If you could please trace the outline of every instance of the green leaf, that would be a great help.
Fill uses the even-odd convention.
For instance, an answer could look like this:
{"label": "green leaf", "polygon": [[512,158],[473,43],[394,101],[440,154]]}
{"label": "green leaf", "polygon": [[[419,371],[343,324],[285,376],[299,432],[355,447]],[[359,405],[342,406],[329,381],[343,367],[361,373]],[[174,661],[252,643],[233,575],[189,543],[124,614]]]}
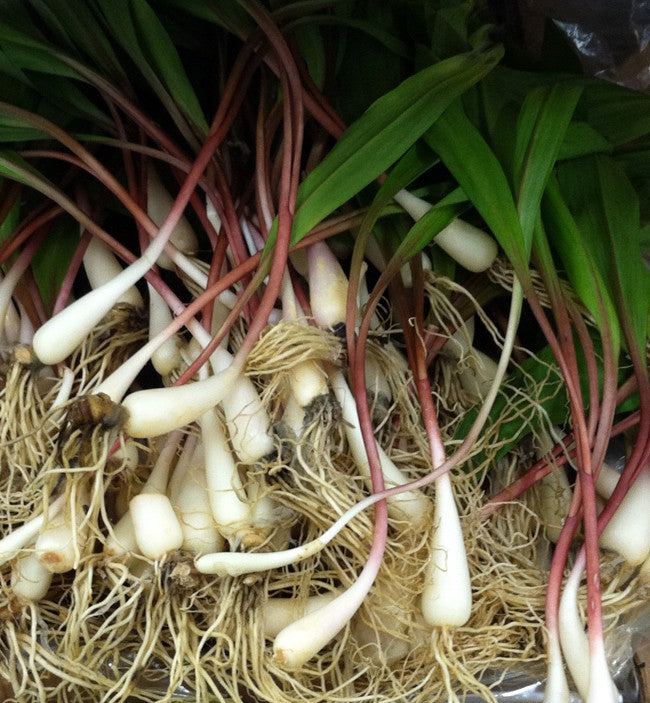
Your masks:
{"label": "green leaf", "polygon": [[424,135],[425,140],[439,155],[492,232],[519,274],[527,276],[529,253],[526,249],[516,208],[508,180],[495,155],[476,128],[469,120],[463,110],[460,102],[456,102],[444,114]]}
{"label": "green leaf", "polygon": [[[157,20],[150,30],[146,27],[136,26],[137,21],[142,23],[144,17],[150,15],[144,7],[144,0],[96,0],[113,38],[120,43],[149,84],[173,120],[184,137],[195,149],[199,147],[191,126],[187,122],[187,116],[195,112],[192,97],[187,108],[182,101],[188,92],[193,93],[188,81],[186,86],[182,86],[184,73],[180,66],[181,76],[170,67],[180,65],[175,48]],[[155,48],[148,36],[149,31],[161,43],[161,47],[172,48],[174,57],[166,61],[162,55],[162,48]],[[205,122],[204,117],[201,121],[195,122],[195,126],[203,129]],[[153,54],[153,59],[146,55],[150,52]],[[165,86],[165,81],[169,81],[169,85]],[[177,95],[169,91],[177,91]]]}
{"label": "green leaf", "polygon": [[195,125],[207,134],[209,127],[202,111],[195,93],[188,79],[174,45],[159,19],[145,0],[132,0],[132,6],[136,29],[140,36],[143,47],[149,56],[162,80],[177,104],[189,117]]}
{"label": "green leaf", "polygon": [[0,45],[4,53],[14,66],[24,70],[30,70],[46,74],[63,76],[80,79],[79,74],[73,69],[57,57],[53,49],[46,44],[30,37],[12,28],[5,23],[0,22]]}
{"label": "green leaf", "polygon": [[10,209],[4,220],[0,225],[0,242],[5,242],[15,230],[19,222],[20,210],[20,199],[16,199],[16,200]]}
{"label": "green leaf", "polygon": [[587,120],[592,127],[606,138],[612,145],[617,146],[631,142],[650,134],[650,97],[603,81],[590,81],[585,90],[585,112]]}
{"label": "green leaf", "polygon": [[[545,230],[551,244],[558,254],[563,267],[572,286],[593,317],[601,332],[608,330],[615,350],[620,348],[620,326],[614,304],[608,292],[607,285],[601,272],[594,262],[590,245],[591,235],[578,227],[561,195],[556,178],[550,178],[542,204],[542,216],[544,220]],[[567,168],[564,179],[569,177]]]}
{"label": "green leaf", "polygon": [[539,207],[545,186],[555,162],[572,116],[582,91],[581,87],[568,84],[562,84],[547,88],[539,88],[530,92],[526,97],[518,119],[514,157],[514,182],[517,195],[517,206],[526,250],[530,252],[534,228],[538,217]]}
{"label": "green leaf", "polygon": [[70,53],[83,56],[101,68],[102,74],[111,76],[113,80],[123,81],[126,77],[112,46],[97,20],[88,3],[81,3],[74,0],[30,0],[30,5],[41,14],[50,31],[55,30],[61,45],[68,45]]}
{"label": "green leaf", "polygon": [[644,359],[648,332],[648,317],[650,310],[650,273],[645,266],[641,257],[641,234],[638,199],[634,190],[622,171],[612,160],[604,157],[597,157],[598,176],[602,195],[603,208],[607,225],[608,242],[616,270],[619,314],[629,321],[632,343],[636,343],[639,352]]}
{"label": "green leaf", "polygon": [[490,70],[501,57],[502,51],[498,48],[482,54],[468,54],[452,58],[430,67],[409,78],[395,89],[375,102],[345,133],[337,145],[300,186],[291,243],[296,244],[318,223],[385,171],[403,155],[442,113],[452,100],[461,94]]}
{"label": "green leaf", "polygon": [[558,160],[564,160],[577,158],[597,153],[611,153],[613,150],[612,146],[602,135],[585,122],[577,122],[575,121],[568,125],[564,139],[561,145],[557,156]]}
{"label": "green leaf", "polygon": [[57,295],[76,249],[79,243],[79,225],[73,219],[66,217],[59,217],[54,223],[48,235],[43,241],[32,261],[31,267],[42,298],[47,310],[51,311]]}

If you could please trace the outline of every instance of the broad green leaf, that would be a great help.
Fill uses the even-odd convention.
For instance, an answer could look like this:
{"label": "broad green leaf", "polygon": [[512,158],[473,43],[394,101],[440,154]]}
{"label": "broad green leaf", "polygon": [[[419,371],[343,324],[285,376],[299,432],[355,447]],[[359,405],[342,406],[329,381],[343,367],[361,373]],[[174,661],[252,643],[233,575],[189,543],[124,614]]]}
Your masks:
{"label": "broad green leaf", "polygon": [[585,112],[587,120],[592,127],[606,138],[612,145],[617,146],[637,140],[650,134],[650,97],[603,81],[593,81],[588,83],[585,92]]}
{"label": "broad green leaf", "polygon": [[553,176],[549,181],[542,203],[542,214],[545,226],[545,230],[550,242],[558,254],[562,265],[571,284],[583,303],[592,315],[601,332],[608,328],[615,351],[620,347],[620,328],[616,311],[602,274],[594,262],[590,248],[590,235],[578,227],[562,197],[556,180]]}
{"label": "broad green leaf", "polygon": [[131,0],[96,0],[110,32],[115,40],[119,42],[128,54],[151,87],[169,114],[184,137],[194,148],[198,148],[198,143],[191,127],[187,122],[186,115],[189,114],[184,107],[169,91],[163,81],[169,76],[159,77],[159,66],[152,66],[146,53],[152,49],[148,43],[143,47],[132,17]]}
{"label": "broad green leaf", "polygon": [[145,0],[132,0],[132,7],[136,28],[139,33],[144,48],[152,60],[165,85],[182,111],[186,113],[195,125],[207,134],[209,128],[194,91],[190,84],[175,47],[159,19]]}
{"label": "broad green leaf", "polygon": [[407,187],[436,163],[439,159],[423,142],[419,141],[414,144],[396,163],[390,170],[375,196],[368,210],[360,227],[360,232],[370,232],[384,207],[392,202],[396,193]]}
{"label": "broad green leaf", "polygon": [[0,21],[0,45],[7,58],[11,61],[13,65],[23,70],[30,70],[46,74],[63,76],[80,79],[79,74],[68,65],[59,59],[53,49],[45,44],[13,29],[4,23]]}
{"label": "broad green leaf", "polygon": [[10,209],[7,215],[2,223],[0,223],[0,242],[5,242],[15,230],[19,222],[20,208],[20,199],[17,199],[16,201]]}
{"label": "broad green leaf", "polygon": [[641,230],[639,220],[639,205],[637,196],[621,168],[610,158],[603,154],[562,164],[558,172],[560,188],[573,217],[582,232],[582,239],[614,305],[622,327],[630,329],[633,344],[640,350],[644,349],[647,336],[647,321],[650,302],[650,274],[644,265],[641,255]]}
{"label": "broad green leaf", "polygon": [[469,54],[455,57],[435,65],[409,78],[395,89],[372,104],[361,118],[347,130],[337,145],[300,186],[291,243],[297,243],[319,222],[385,171],[407,151],[441,114],[452,101],[489,71],[501,57],[501,49],[497,48],[483,54]]}
{"label": "broad green leaf", "polygon": [[556,160],[567,129],[581,93],[581,88],[565,84],[561,84],[548,88],[539,88],[528,94],[522,107],[517,124],[516,143],[514,157],[514,184],[517,195],[517,205],[526,251],[530,252],[534,228],[538,217],[539,207],[546,183]]}
{"label": "broad green leaf", "polygon": [[611,144],[598,132],[585,122],[579,122],[573,121],[568,127],[563,141],[561,145],[557,156],[558,160],[563,160],[577,158],[596,153],[610,153],[613,149]]}
{"label": "broad green leaf", "polygon": [[506,175],[494,154],[474,125],[469,120],[457,101],[444,114],[424,135],[424,139],[439,155],[494,235],[519,275],[527,275],[529,254],[525,247],[516,207]]}
{"label": "broad green leaf", "polygon": [[50,31],[55,30],[60,40],[60,46],[67,45],[72,53],[83,56],[101,68],[102,74],[110,76],[114,80],[123,81],[125,76],[112,46],[101,27],[89,4],[72,0],[30,0],[30,4],[41,14]]}
{"label": "broad green leaf", "polygon": [[619,314],[629,321],[631,334],[641,356],[645,358],[646,343],[648,338],[648,315],[650,311],[650,273],[645,266],[641,257],[641,234],[638,199],[632,187],[622,171],[612,160],[604,157],[597,157],[598,175],[610,249],[616,269],[618,288],[620,292],[619,303]]}
{"label": "broad green leaf", "polygon": [[74,253],[79,243],[79,224],[67,217],[59,217],[54,223],[48,235],[43,241],[32,261],[31,268],[47,311],[51,310]]}
{"label": "broad green leaf", "polygon": [[187,0],[159,0],[159,4],[174,8],[184,15],[189,14],[198,18],[225,29],[242,39],[246,38],[255,27],[249,14],[242,8],[237,0],[206,0],[202,2],[187,2]]}
{"label": "broad green leaf", "polygon": [[319,26],[315,26],[311,24],[296,27],[294,31],[295,40],[298,45],[301,55],[307,67],[309,74],[315,85],[322,89],[326,66],[324,42]]}

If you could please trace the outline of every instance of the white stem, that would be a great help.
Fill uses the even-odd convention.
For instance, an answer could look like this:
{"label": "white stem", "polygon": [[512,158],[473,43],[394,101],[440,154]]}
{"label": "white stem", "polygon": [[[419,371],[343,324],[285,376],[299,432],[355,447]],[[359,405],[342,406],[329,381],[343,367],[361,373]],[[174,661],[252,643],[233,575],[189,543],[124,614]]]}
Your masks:
{"label": "white stem", "polygon": [[176,454],[178,445],[182,437],[183,433],[179,429],[170,433],[163,446],[151,472],[140,493],[156,493],[163,494],[167,491],[169,476]]}
{"label": "white stem", "polygon": [[592,651],[590,661],[589,689],[584,703],[620,703],[622,698],[610,674],[607,660],[605,655],[604,644],[601,639],[600,644],[596,647],[596,651]]}
{"label": "white stem", "polygon": [[[123,269],[116,257],[104,243],[94,236],[90,241],[83,258],[83,265],[91,287],[93,291],[108,283],[122,273]],[[131,286],[114,302],[130,304],[135,307],[143,307],[144,303],[136,287]]]}
{"label": "white stem", "polygon": [[18,302],[18,306],[20,313],[19,345],[31,346],[33,341],[34,332],[34,328],[28,314],[22,305]]}
{"label": "white stem", "polygon": [[265,599],[262,606],[264,623],[263,628],[265,637],[271,639],[276,637],[280,632],[294,621],[307,614],[311,613],[334,600],[340,592],[334,592],[316,595],[304,599],[275,597]]}
{"label": "white stem", "polygon": [[20,279],[23,275],[30,262],[26,261],[19,266],[15,264],[11,266],[3,280],[1,272],[0,275],[0,333],[5,332],[9,342],[16,342],[20,339],[21,319],[12,302],[13,293]]}
{"label": "white stem", "polygon": [[[152,166],[148,169],[147,186],[147,212],[152,221],[160,228],[163,224],[174,204],[174,200],[164,187]],[[180,252],[190,255],[194,255],[198,248],[198,241],[187,219],[183,216],[179,221],[169,239],[170,243]],[[170,270],[174,268],[167,254],[161,253],[158,259],[158,264],[163,268]]]}
{"label": "white stem", "polygon": [[[26,546],[41,530],[45,522],[45,514],[43,513],[25,523],[8,534],[0,540],[0,566],[13,558],[18,550]],[[64,494],[49,504],[47,516],[48,521],[54,519],[61,511],[63,507],[65,499]]]}
{"label": "white stem", "polygon": [[203,466],[205,463],[203,448],[196,435],[191,434],[186,437],[182,450],[174,468],[168,483],[167,490],[167,494],[174,503],[179,494],[186,476],[190,469],[196,466]]}
{"label": "white stem", "polygon": [[330,602],[314,611],[307,614],[282,630],[275,638],[273,647],[275,659],[282,668],[291,669],[300,667],[310,659],[341,631],[360,607],[374,581],[379,566],[369,562],[351,587]]}
{"label": "white stem", "polygon": [[[603,532],[599,541],[601,547],[617,552],[631,565],[635,566],[644,562],[650,553],[650,463],[643,468],[630,488]],[[601,495],[607,498],[611,495],[620,476],[615,470],[604,464],[598,478],[597,489]]]}
{"label": "white stem", "polygon": [[69,400],[74,381],[74,373],[67,365],[63,370],[62,374],[63,378],[57,395],[50,408],[51,410],[61,405]]}
{"label": "white stem", "polygon": [[[268,415],[262,403],[256,388],[251,379],[242,373],[228,393],[219,400],[223,408],[229,435],[234,452],[242,463],[252,464],[272,452],[274,448],[274,442],[268,432],[271,423]],[[217,372],[231,364],[233,358],[231,354],[224,349],[218,348],[211,358],[213,369]]]}
{"label": "white stem", "polygon": [[234,576],[280,568],[302,560],[318,553],[357,515],[375,502],[372,495],[353,506],[334,523],[319,537],[303,545],[290,549],[273,552],[255,552],[219,553],[205,555],[196,560],[196,568],[203,573]]}
{"label": "white stem", "polygon": [[609,672],[602,640],[593,644],[594,650],[590,652],[590,644],[579,615],[577,599],[580,582],[585,565],[585,555],[583,550],[579,555],[566,582],[560,602],[559,615],[559,631],[562,651],[573,680],[580,695],[586,703],[616,703],[621,699]]}
{"label": "white stem", "polygon": [[[152,365],[161,376],[167,376],[181,364],[180,343],[177,335],[173,335],[158,346],[151,356]],[[149,295],[149,342],[160,334],[164,332],[173,319],[171,311],[163,299],[151,285],[147,283]]]}
{"label": "white stem", "polygon": [[21,319],[12,301],[13,291],[17,281],[22,274],[20,271],[20,276],[6,276],[11,279],[9,283],[5,283],[6,280],[0,271],[0,337],[3,332],[9,345],[18,342],[20,337]]}
{"label": "white stem", "polygon": [[143,256],[125,269],[117,276],[104,285],[88,293],[51,318],[35,332],[33,346],[36,354],[43,364],[55,364],[61,362],[75,350],[92,330],[114,306],[122,295],[148,272],[152,263],[144,252]]}
{"label": "white stem", "polygon": [[472,598],[470,577],[462,531],[449,474],[445,474],[435,481],[436,490],[434,523],[429,558],[425,575],[425,584],[422,596],[422,612],[427,623],[434,626],[461,626],[467,622],[471,614]]}
{"label": "white stem", "polygon": [[[535,435],[534,439],[537,445],[536,450],[536,456],[538,460],[548,455],[552,466],[552,472],[540,480],[539,487],[539,509],[547,538],[554,543],[558,541],[562,528],[570,508],[573,493],[563,468],[553,465],[553,460],[550,454],[556,442],[551,438],[546,430],[542,429],[540,435]],[[554,432],[561,440],[563,435],[557,427]]]}
{"label": "white stem", "polygon": [[239,380],[239,369],[232,366],[222,372],[207,379],[177,387],[143,390],[130,394],[124,399],[123,406],[128,412],[128,418],[125,424],[125,430],[130,436],[139,438],[158,436],[190,424],[222,400],[227,394],[232,393]]}
{"label": "white stem", "polygon": [[567,680],[564,668],[559,642],[557,635],[553,636],[549,632],[547,650],[548,655],[547,676],[544,692],[544,703],[570,703],[570,694]]}
{"label": "white stem", "polygon": [[283,423],[292,431],[296,438],[300,437],[302,434],[305,415],[305,411],[292,394],[290,394],[285,405],[282,417]]}
{"label": "white stem", "polygon": [[250,507],[222,427],[214,411],[210,410],[201,417],[200,421],[205,457],[207,486],[210,505],[215,522],[220,533],[229,540],[235,540],[250,524]]}
{"label": "white stem", "polygon": [[[350,449],[358,470],[365,477],[370,478],[370,469],[355,403],[354,398],[342,374],[337,371],[330,375],[331,386],[341,407],[344,423],[344,428]],[[416,490],[402,493],[387,499],[389,516],[393,519],[408,521],[410,528],[417,529],[424,524],[428,517],[430,510],[429,500],[421,491]],[[399,470],[378,445],[381,466],[387,488],[408,483],[409,479]]]}
{"label": "white stem", "polygon": [[35,553],[31,552],[22,555],[17,558],[12,567],[10,586],[14,596],[23,604],[37,602],[43,599],[48,591],[52,580],[53,574],[42,565]]}
{"label": "white stem", "polygon": [[[481,272],[490,267],[498,253],[498,247],[494,239],[487,233],[458,218],[441,231],[434,239],[435,243],[465,268],[473,272]],[[425,201],[413,195],[406,190],[402,190],[395,195],[395,199],[411,216],[416,221],[422,218],[433,206]]]}
{"label": "white stem", "polygon": [[121,556],[125,554],[132,554],[138,552],[135,534],[133,519],[130,509],[127,509],[125,513],[109,532],[106,542],[105,553],[110,556]]}
{"label": "white stem", "polygon": [[319,326],[325,328],[332,328],[345,323],[346,315],[348,280],[338,261],[323,241],[310,246],[307,251],[309,270],[309,284],[311,311],[314,319]]}
{"label": "white stem", "polygon": [[[400,268],[400,273],[402,280],[404,286],[409,289],[413,287],[413,282],[410,263],[406,263]],[[421,253],[415,255],[420,257],[421,263],[423,270],[428,271],[432,270],[432,264],[430,259],[424,251],[419,252]]]}
{"label": "white stem", "polygon": [[121,441],[120,446],[111,457],[110,461],[123,466],[124,469],[129,470],[133,470],[139,465],[140,456],[138,448],[134,442],[129,440]]}
{"label": "white stem", "polygon": [[182,549],[197,555],[221,551],[224,547],[224,539],[219,533],[212,515],[208,493],[205,468],[197,467],[189,470],[186,474],[178,495],[172,503],[182,528],[183,536]]}
{"label": "white stem", "polygon": [[168,497],[164,495],[151,493],[152,494],[139,494],[130,501],[129,508],[133,521],[136,543],[142,554],[150,559],[155,560],[159,559],[168,552],[177,550],[183,545],[183,531]]}
{"label": "white stem", "polygon": [[77,567],[81,554],[81,549],[85,546],[88,534],[88,525],[82,504],[85,491],[81,490],[82,495],[75,495],[74,490],[71,499],[70,513],[59,512],[42,528],[36,540],[35,547],[35,553],[43,567],[54,573],[64,573]]}
{"label": "white stem", "polygon": [[582,571],[582,568],[574,567],[566,581],[560,601],[559,612],[559,635],[565,661],[575,685],[581,697],[586,701],[589,687],[589,642],[579,615],[577,600]]}
{"label": "white stem", "polygon": [[365,368],[366,386],[371,399],[380,400],[385,403],[389,404],[392,400],[392,392],[389,384],[381,368],[368,354],[365,359]]}

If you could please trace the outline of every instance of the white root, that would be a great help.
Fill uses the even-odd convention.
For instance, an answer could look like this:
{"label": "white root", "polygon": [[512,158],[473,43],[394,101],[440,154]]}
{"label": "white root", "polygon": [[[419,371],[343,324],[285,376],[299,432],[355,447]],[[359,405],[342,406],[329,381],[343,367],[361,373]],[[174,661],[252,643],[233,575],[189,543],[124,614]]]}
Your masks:
{"label": "white root", "polygon": [[38,602],[44,598],[48,591],[54,574],[42,565],[36,554],[32,552],[28,552],[19,556],[12,566],[10,586],[13,594],[19,602],[25,604]]}
{"label": "white root", "polygon": [[425,584],[422,596],[422,612],[427,623],[433,626],[461,626],[467,622],[471,614],[472,600],[471,583],[462,530],[455,501],[453,489],[449,475],[445,474],[436,480],[435,511],[429,558],[425,574]]}

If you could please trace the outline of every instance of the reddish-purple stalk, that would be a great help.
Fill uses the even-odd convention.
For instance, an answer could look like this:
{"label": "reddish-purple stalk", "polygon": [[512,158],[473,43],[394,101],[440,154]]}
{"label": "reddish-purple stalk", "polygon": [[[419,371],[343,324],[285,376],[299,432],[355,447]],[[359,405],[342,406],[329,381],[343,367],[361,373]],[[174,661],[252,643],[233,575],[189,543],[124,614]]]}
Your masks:
{"label": "reddish-purple stalk", "polygon": [[546,624],[549,637],[556,640],[558,636],[559,601],[562,578],[570,547],[579,524],[581,512],[584,531],[584,542],[586,557],[588,598],[587,611],[590,658],[595,661],[603,652],[603,636],[600,570],[597,524],[598,515],[595,494],[595,484],[589,434],[584,414],[584,406],[581,395],[573,335],[565,300],[559,285],[559,281],[554,271],[542,270],[558,330],[556,337],[532,286],[528,285],[527,296],[530,307],[547,340],[557,362],[567,387],[576,451],[576,461],[579,482],[574,490],[570,511],[565,521],[552,559],[546,596]]}
{"label": "reddish-purple stalk", "polygon": [[255,135],[256,139],[255,196],[259,226],[265,238],[267,237],[275,217],[275,208],[273,202],[270,173],[268,168],[271,158],[271,152],[272,138],[279,128],[281,115],[278,104],[274,105],[267,117],[266,112],[266,89],[265,82],[263,79],[260,94],[260,98]]}
{"label": "reddish-purple stalk", "polygon": [[[218,281],[221,275],[226,257],[226,251],[228,243],[227,239],[222,236],[219,239],[212,255],[206,288],[207,291],[212,288]],[[207,332],[211,331],[214,308],[212,301],[203,308],[201,315],[201,321]]]}

